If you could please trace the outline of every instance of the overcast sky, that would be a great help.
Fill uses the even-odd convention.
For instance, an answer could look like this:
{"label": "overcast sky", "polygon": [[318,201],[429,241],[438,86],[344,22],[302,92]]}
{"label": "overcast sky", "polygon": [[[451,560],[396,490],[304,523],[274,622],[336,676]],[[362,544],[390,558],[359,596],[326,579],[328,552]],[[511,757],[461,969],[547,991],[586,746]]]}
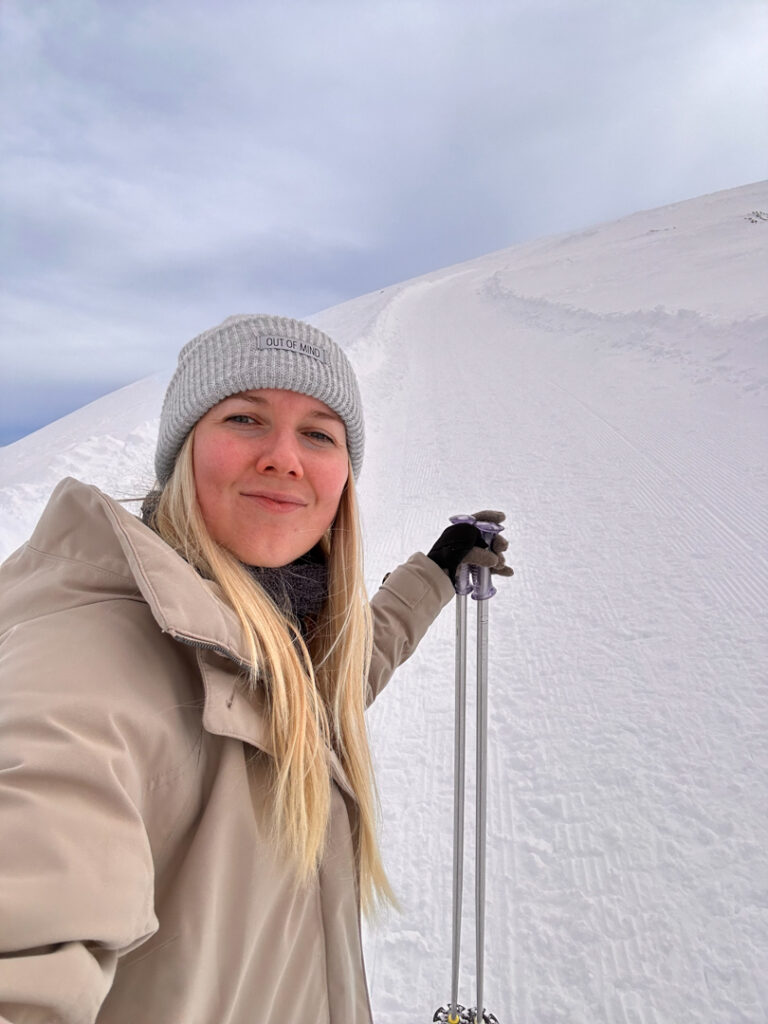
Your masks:
{"label": "overcast sky", "polygon": [[568,231],[645,209],[768,177],[768,0],[317,0],[4,0],[0,7],[1,163],[0,444],[7,442],[103,393],[168,365],[186,339],[235,312],[271,312],[303,316],[380,287],[536,237]]}

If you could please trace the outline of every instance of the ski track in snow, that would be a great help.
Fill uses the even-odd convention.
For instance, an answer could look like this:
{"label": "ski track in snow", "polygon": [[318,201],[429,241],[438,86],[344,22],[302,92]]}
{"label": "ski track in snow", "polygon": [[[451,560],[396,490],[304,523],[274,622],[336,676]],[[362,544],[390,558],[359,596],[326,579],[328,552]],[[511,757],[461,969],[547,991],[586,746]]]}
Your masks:
{"label": "ski track in snow", "polygon": [[[573,344],[583,312],[555,310],[547,327],[516,309],[514,346],[484,345],[477,339],[503,337],[508,308],[481,288],[452,302],[454,283],[413,286],[394,298],[375,329],[380,338],[423,338],[423,346],[399,345],[370,387],[398,396],[402,417],[389,423],[381,482],[400,496],[403,550],[414,533],[429,540],[436,531],[428,514],[442,504],[445,516],[496,502],[508,510],[517,575],[492,603],[491,813],[489,821],[487,1003],[503,1020],[604,1022],[761,1021],[766,1018],[766,961],[765,744],[766,569],[764,456],[755,442],[759,392],[752,377],[704,373],[707,354],[699,348],[691,394],[678,403],[669,389],[680,386],[680,352],[671,351],[672,374],[632,349],[633,372],[612,379],[612,364],[626,339],[620,318],[594,316],[588,350]],[[449,994],[452,795],[452,617],[450,610],[427,642],[378,702],[373,714],[384,806],[398,806],[387,832],[390,867],[407,910],[401,928],[369,933],[374,1000],[381,1018],[402,1023],[424,1018]],[[463,998],[473,1002],[473,874],[465,879]],[[374,531],[386,537],[383,554],[397,556],[386,512]],[[488,425],[491,443],[482,451],[480,429],[462,429],[465,422]],[[386,492],[364,505],[388,508]],[[426,1000],[431,981],[443,978],[443,987]],[[408,842],[397,841],[402,822],[408,822]],[[478,371],[467,381],[467,354]],[[747,422],[729,422],[734,412],[744,412]]]}
{"label": "ski track in snow", "polygon": [[[604,279],[599,303],[589,306],[589,281],[566,279],[582,253],[596,275],[605,238],[642,265],[642,246],[653,244],[657,275],[671,294],[677,272],[688,302],[697,273],[696,216],[711,247],[721,231],[729,255],[744,229],[733,210],[768,205],[768,185],[716,196],[649,214],[564,240],[532,246],[556,292],[555,255],[569,254],[558,301],[522,293],[519,247],[367,296],[312,318],[344,344],[358,368],[367,415],[368,444],[361,485],[369,587],[415,549],[427,550],[451,514],[492,506],[505,509],[514,579],[502,581],[491,607],[489,791],[485,1003],[503,1024],[762,1024],[768,1019],[768,729],[766,677],[768,580],[766,439],[766,317],[729,308],[728,261],[700,291],[718,313],[656,308],[612,309]],[[425,1022],[450,995],[454,608],[448,608],[369,713],[383,811],[385,860],[403,909],[364,930],[375,1019],[392,1024]],[[70,472],[121,496],[147,490],[162,381],[123,390],[123,421],[90,413],[68,438],[56,424],[0,452],[3,555],[25,539],[55,481]],[[473,811],[474,776],[473,619],[471,615],[467,769],[467,826],[461,999],[474,1004]],[[751,301],[764,259],[753,253],[738,264],[738,296]],[[602,267],[620,302],[623,266],[613,253]],[[673,214],[677,235],[655,235]]]}

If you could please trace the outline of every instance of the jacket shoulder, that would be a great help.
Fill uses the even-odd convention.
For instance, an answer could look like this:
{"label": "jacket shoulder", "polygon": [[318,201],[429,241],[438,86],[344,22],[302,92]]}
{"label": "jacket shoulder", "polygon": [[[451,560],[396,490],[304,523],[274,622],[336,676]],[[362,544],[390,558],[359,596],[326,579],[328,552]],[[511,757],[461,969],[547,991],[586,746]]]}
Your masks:
{"label": "jacket shoulder", "polygon": [[106,511],[107,497],[95,488],[68,477],[56,487],[29,540],[0,566],[0,633],[19,622],[41,617],[64,608],[91,602],[99,597],[134,596],[138,594],[137,585]]}
{"label": "jacket shoulder", "polygon": [[[67,720],[74,731],[106,723],[146,769],[148,779],[170,759],[184,756],[178,745],[165,746],[170,727],[177,738],[191,731],[195,717],[184,727],[186,709],[202,702],[202,686],[193,650],[164,634],[144,598],[116,534],[109,506],[116,504],[93,487],[67,479],[56,488],[32,536],[0,569],[0,704],[6,713],[33,730],[35,721]],[[130,514],[119,508],[116,515],[135,520]],[[136,519],[136,526],[148,532]]]}

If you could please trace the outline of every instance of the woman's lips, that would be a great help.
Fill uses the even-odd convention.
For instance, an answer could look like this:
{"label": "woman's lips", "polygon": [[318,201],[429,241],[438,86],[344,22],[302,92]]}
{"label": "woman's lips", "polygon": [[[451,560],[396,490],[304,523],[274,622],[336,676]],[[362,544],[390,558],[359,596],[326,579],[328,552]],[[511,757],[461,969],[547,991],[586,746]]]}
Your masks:
{"label": "woman's lips", "polygon": [[291,495],[262,492],[256,492],[252,493],[244,493],[243,497],[247,498],[265,510],[270,512],[281,513],[287,513],[295,511],[305,507],[307,503],[301,499]]}

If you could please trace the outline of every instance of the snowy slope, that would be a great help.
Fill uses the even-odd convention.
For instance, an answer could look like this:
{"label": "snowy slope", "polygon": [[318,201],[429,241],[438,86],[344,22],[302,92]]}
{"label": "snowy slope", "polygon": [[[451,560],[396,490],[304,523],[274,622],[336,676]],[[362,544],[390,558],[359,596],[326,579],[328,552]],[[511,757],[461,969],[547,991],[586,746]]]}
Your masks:
{"label": "snowy slope", "polygon": [[[311,319],[343,342],[360,373],[370,438],[361,482],[370,586],[414,549],[428,547],[450,514],[491,506],[507,509],[514,576],[491,605],[491,722],[486,1004],[504,1024],[763,1024],[768,1018],[768,762],[767,498],[768,317],[765,310],[768,222],[748,216],[768,209],[768,182],[629,217],[593,230],[516,247],[345,303]],[[385,856],[404,909],[366,932],[370,981],[377,1018],[390,1024],[425,1022],[450,995],[450,895],[452,792],[453,610],[449,608],[370,713],[384,814]],[[163,380],[153,377],[107,397],[0,451],[0,556],[27,536],[54,482],[68,472],[122,497],[140,494],[151,481],[151,455]],[[472,870],[466,875],[464,1002],[473,1002]]]}

